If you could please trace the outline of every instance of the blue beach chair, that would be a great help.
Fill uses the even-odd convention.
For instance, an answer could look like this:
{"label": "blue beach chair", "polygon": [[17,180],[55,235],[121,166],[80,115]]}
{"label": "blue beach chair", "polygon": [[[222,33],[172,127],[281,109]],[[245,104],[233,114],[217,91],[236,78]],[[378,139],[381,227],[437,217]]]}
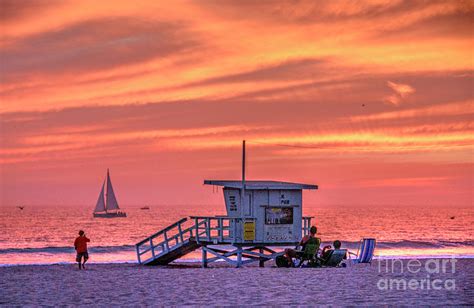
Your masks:
{"label": "blue beach chair", "polygon": [[329,254],[326,259],[320,259],[321,263],[321,266],[326,267],[340,267],[342,263],[346,257],[347,253],[347,249],[337,249],[329,251]]}
{"label": "blue beach chair", "polygon": [[358,250],[358,253],[356,254],[350,252],[348,253],[356,256],[356,259],[352,259],[352,263],[356,264],[361,263],[367,263],[371,264],[371,263],[374,253],[376,242],[376,240],[372,238],[365,238],[361,240],[360,246]]}

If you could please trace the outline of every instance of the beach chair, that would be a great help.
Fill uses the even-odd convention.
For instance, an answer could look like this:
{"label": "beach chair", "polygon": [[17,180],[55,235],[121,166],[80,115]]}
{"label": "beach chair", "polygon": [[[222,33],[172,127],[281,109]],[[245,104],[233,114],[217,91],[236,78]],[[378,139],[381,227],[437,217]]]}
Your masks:
{"label": "beach chair", "polygon": [[302,255],[297,262],[296,268],[297,267],[302,267],[305,262],[314,263],[316,260],[316,256],[319,249],[320,241],[319,241],[314,238],[312,238],[308,240],[309,241],[305,244],[305,248]]}
{"label": "beach chair", "polygon": [[328,255],[326,259],[321,259],[321,264],[322,266],[333,267],[338,267],[346,257],[347,253],[347,249],[337,249],[333,250],[330,250]]}
{"label": "beach chair", "polygon": [[371,264],[371,263],[374,253],[376,242],[376,240],[372,238],[365,238],[361,240],[359,248],[357,254],[355,254],[351,252],[348,254],[356,256],[356,258],[351,260],[353,264],[364,263],[366,263]]}

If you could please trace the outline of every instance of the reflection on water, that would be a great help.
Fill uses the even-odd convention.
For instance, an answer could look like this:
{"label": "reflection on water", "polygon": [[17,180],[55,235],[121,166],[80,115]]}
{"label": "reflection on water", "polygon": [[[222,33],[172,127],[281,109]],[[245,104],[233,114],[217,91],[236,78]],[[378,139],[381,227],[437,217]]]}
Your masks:
{"label": "reflection on water", "polygon": [[[224,206],[151,206],[151,210],[142,210],[138,208],[126,208],[128,218],[101,219],[93,218],[90,207],[27,207],[23,210],[13,207],[3,207],[0,216],[0,264],[19,264],[69,262],[74,262],[74,251],[72,244],[79,229],[83,229],[91,240],[90,249],[92,262],[137,262],[133,244],[183,217],[193,215],[225,215]],[[318,232],[324,243],[337,239],[342,240],[345,247],[357,250],[357,242],[363,237],[375,237],[378,242],[376,254],[380,256],[444,256],[449,255],[474,256],[474,244],[473,235],[474,211],[470,208],[378,208],[321,208],[305,205],[304,214],[315,217],[313,221],[318,227]],[[200,252],[185,256],[188,260],[200,258]]]}

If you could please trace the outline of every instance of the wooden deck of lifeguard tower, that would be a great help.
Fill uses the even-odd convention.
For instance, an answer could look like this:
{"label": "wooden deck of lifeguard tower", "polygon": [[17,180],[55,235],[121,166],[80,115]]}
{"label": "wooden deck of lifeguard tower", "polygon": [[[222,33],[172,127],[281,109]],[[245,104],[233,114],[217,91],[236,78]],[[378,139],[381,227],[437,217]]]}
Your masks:
{"label": "wooden deck of lifeguard tower", "polygon": [[[137,257],[140,264],[149,265],[166,265],[200,248],[202,249],[202,266],[206,268],[209,263],[221,260],[238,267],[253,262],[259,262],[259,266],[263,267],[265,262],[275,258],[283,253],[275,251],[271,247],[295,245],[295,242],[279,242],[269,244],[265,243],[238,241],[236,226],[241,218],[233,218],[225,216],[203,217],[205,216],[193,216],[189,218],[184,218],[161,230],[140,242],[136,244]],[[308,234],[311,223],[311,217],[302,217],[302,235]],[[213,256],[208,258],[208,254]]]}

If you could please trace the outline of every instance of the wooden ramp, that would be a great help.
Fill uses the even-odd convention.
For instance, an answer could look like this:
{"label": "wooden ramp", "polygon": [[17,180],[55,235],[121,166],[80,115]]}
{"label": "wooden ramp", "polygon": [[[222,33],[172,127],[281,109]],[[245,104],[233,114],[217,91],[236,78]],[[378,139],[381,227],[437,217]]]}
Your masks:
{"label": "wooden ramp", "polygon": [[159,254],[153,259],[147,261],[144,265],[165,265],[170,263],[201,247],[201,245],[197,243],[194,239],[189,239],[179,245],[172,247],[168,252]]}
{"label": "wooden ramp", "polygon": [[191,220],[184,218],[165,228],[136,244],[137,257],[140,264],[149,265],[165,265],[203,246],[211,244],[212,245],[231,244],[235,241],[231,234],[232,218],[224,217],[203,217],[193,216]]}
{"label": "wooden ramp", "polygon": [[140,264],[149,265],[165,265],[201,247],[195,239],[193,232],[195,226],[193,225],[185,229],[184,227],[188,219],[184,218],[161,230],[140,242],[136,244],[137,257]]}

